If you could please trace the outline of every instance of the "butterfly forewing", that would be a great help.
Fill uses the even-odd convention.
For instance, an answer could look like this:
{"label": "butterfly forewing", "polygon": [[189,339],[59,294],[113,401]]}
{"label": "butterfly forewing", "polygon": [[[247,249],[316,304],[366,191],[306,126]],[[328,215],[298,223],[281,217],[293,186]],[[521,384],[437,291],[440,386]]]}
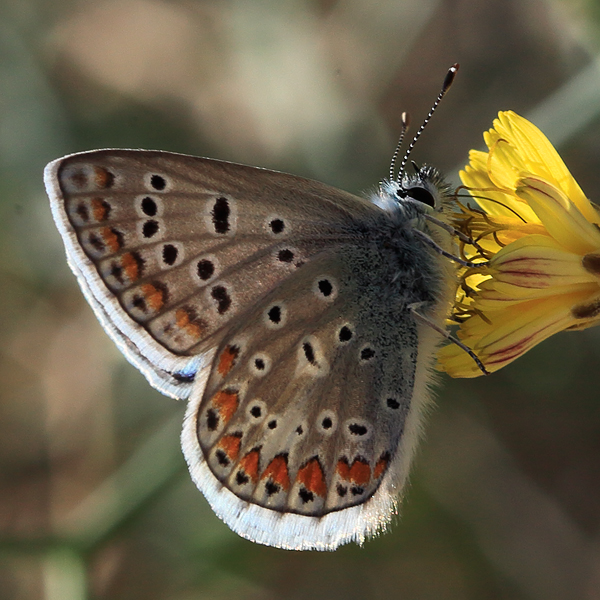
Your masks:
{"label": "butterfly forewing", "polygon": [[[312,257],[345,236],[352,212],[373,210],[367,202],[327,186],[279,173],[217,161],[160,152],[106,150],[73,155],[50,164],[45,174],[55,217],[64,237],[70,262],[100,320],[131,361],[144,371],[154,386],[175,396],[187,396],[198,360],[194,358],[219,343],[228,324],[246,311]],[[298,181],[304,182],[302,196],[297,195]]]}

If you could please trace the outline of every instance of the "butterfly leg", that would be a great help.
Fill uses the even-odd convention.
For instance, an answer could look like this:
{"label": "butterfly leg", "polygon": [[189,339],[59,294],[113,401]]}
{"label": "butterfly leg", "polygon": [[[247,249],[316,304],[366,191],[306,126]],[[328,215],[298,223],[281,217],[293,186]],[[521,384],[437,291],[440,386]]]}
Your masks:
{"label": "butterfly leg", "polygon": [[413,230],[414,234],[422,240],[426,244],[435,250],[436,252],[445,257],[456,262],[462,266],[469,268],[479,268],[487,266],[488,261],[477,263],[471,261],[467,261],[448,252],[440,246],[430,237],[425,233],[415,227]]}
{"label": "butterfly leg", "polygon": [[419,312],[418,311],[422,304],[422,302],[407,305],[414,318],[430,327],[466,352],[475,362],[484,375],[489,375],[490,373],[479,358],[474,351],[463,343],[457,338],[447,331]]}
{"label": "butterfly leg", "polygon": [[468,245],[475,247],[479,253],[483,256],[489,255],[484,248],[479,245],[477,241],[455,228],[441,220],[429,214],[425,214],[424,218],[428,221],[438,226],[454,236],[458,237],[460,241]]}

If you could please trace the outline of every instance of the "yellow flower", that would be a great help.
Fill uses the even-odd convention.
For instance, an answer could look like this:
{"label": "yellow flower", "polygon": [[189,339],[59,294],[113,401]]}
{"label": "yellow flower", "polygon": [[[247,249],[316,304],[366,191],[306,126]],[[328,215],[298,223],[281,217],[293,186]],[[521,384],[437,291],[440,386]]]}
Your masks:
{"label": "yellow flower", "polygon": [[[474,351],[490,372],[500,369],[549,336],[567,329],[581,329],[600,323],[600,213],[586,197],[547,138],[530,122],[511,111],[499,113],[493,128],[483,135],[489,152],[470,151],[470,163],[460,174],[463,184],[477,201],[479,208],[460,206],[461,212],[455,218],[455,227],[476,241],[479,247],[463,246],[464,256],[474,262],[487,263],[476,269],[463,269],[453,312],[454,320],[460,323],[457,334],[460,340]],[[439,368],[455,377],[475,377],[483,374],[470,356],[454,343],[443,348],[439,354]]]}

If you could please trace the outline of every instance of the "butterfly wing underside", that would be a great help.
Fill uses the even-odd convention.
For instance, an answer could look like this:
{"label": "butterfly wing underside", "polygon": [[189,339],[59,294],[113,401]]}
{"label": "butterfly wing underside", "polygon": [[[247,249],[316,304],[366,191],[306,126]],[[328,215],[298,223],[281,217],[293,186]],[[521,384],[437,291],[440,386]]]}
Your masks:
{"label": "butterfly wing underside", "polygon": [[[196,374],[208,365],[207,355],[216,344],[229,321],[241,315],[247,303],[257,299],[296,269],[298,264],[323,247],[314,238],[332,239],[326,232],[328,220],[340,227],[357,198],[316,182],[307,182],[300,201],[313,220],[295,219],[295,231],[291,230],[289,215],[297,210],[300,199],[292,176],[224,162],[162,152],[115,150],[104,150],[67,156],[47,165],[45,179],[53,214],[64,241],[70,266],[103,326],[127,357],[161,391],[182,399],[188,396]],[[302,233],[304,246],[290,250],[289,239]],[[335,201],[327,200],[335,192]]]}
{"label": "butterfly wing underside", "polygon": [[[426,399],[424,364],[418,361],[417,326],[411,321],[381,307],[358,303],[356,298],[327,302],[311,285],[300,288],[290,279],[249,316],[247,322],[234,329],[218,348],[205,390],[194,390],[190,399],[182,439],[192,475],[216,511],[235,531],[254,541],[291,549],[332,549],[350,540],[360,541],[382,529],[390,520],[407,473],[418,430],[419,417]],[[327,281],[342,282],[344,266],[327,259]],[[324,272],[316,260],[309,280],[325,281]],[[274,328],[272,316],[286,315]],[[338,294],[344,295],[343,283]]]}
{"label": "butterfly wing underside", "polygon": [[70,265],[101,323],[129,360],[160,390],[178,398],[190,397],[182,439],[192,476],[219,516],[240,534],[259,542],[281,547],[331,549],[350,539],[360,541],[388,521],[405,478],[417,433],[420,412],[426,400],[426,373],[434,337],[413,321],[403,305],[381,293],[389,279],[379,248],[369,242],[383,211],[366,201],[326,185],[280,173],[211,160],[160,152],[105,150],[69,156],[48,165],[45,177],[54,216],[64,240]]}

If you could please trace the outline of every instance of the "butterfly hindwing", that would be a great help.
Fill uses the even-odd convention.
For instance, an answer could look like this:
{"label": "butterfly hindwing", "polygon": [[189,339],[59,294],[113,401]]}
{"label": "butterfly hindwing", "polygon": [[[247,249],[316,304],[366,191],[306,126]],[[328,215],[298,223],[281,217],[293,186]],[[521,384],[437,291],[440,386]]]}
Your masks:
{"label": "butterfly hindwing", "polygon": [[352,244],[339,244],[303,266],[301,276],[289,277],[237,326],[230,331],[217,350],[205,389],[193,392],[183,433],[184,449],[193,477],[216,511],[235,531],[260,543],[293,548],[333,547],[352,538],[359,541],[385,525],[393,514],[399,490],[404,482],[427,392],[424,385],[424,359],[417,368],[419,328],[403,303],[379,295],[374,274],[360,282],[354,272],[356,263],[377,260],[377,251],[354,240]]}

